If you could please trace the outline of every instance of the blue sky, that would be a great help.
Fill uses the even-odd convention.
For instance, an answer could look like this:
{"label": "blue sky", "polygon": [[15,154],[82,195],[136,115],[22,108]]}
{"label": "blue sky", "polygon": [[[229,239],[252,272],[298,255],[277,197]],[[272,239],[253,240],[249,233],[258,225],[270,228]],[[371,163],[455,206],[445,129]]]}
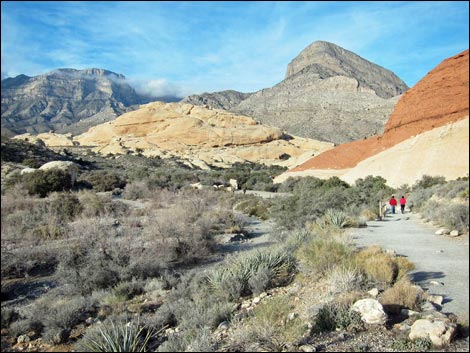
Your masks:
{"label": "blue sky", "polygon": [[250,92],[273,86],[283,80],[287,64],[313,41],[322,40],[334,43],[392,71],[411,87],[443,60],[469,48],[469,5],[468,1],[454,2],[411,2],[333,2],[144,2],[111,1],[67,2],[63,1],[43,2],[1,1],[1,62],[2,78],[25,74],[31,76],[42,74],[58,68],[101,68],[124,74],[134,86],[157,95],[170,94],[183,95],[229,89]]}

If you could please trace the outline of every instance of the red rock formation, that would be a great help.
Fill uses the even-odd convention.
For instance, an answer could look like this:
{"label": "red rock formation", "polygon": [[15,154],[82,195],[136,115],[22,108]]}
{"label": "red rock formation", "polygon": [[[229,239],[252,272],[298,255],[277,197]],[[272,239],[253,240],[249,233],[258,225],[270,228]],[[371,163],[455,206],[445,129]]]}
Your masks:
{"label": "red rock formation", "polygon": [[344,144],[327,151],[291,170],[293,172],[311,169],[339,169],[352,168],[361,161],[395,145],[413,136],[461,119],[469,115],[469,49],[455,56],[446,59],[403,95],[398,102],[381,136],[373,136],[367,139]]}

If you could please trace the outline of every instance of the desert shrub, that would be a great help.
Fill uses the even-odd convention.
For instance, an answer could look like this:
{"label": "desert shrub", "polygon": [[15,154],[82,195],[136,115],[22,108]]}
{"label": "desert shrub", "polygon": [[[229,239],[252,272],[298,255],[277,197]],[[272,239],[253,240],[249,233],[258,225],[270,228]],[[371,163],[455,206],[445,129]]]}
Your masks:
{"label": "desert shrub", "polygon": [[441,176],[436,176],[422,175],[424,176],[413,185],[413,189],[418,188],[425,189],[430,188],[436,185],[443,184],[446,182],[445,177]]}
{"label": "desert shrub", "polygon": [[19,315],[17,311],[13,308],[6,307],[1,309],[1,327],[3,328],[7,328],[11,325],[10,324],[19,319]]}
{"label": "desert shrub", "polygon": [[321,225],[325,223],[328,225],[330,225],[339,229],[346,227],[351,224],[351,222],[347,214],[341,210],[327,209],[324,215],[319,219],[317,219],[317,224]]}
{"label": "desert shrub", "polygon": [[144,293],[143,282],[138,280],[134,279],[133,280],[125,282],[121,282],[116,285],[114,289],[114,294],[119,297],[121,297],[127,300],[131,299],[137,295]]}
{"label": "desert shrub", "polygon": [[41,274],[43,275],[52,273],[58,263],[58,255],[57,251],[46,246],[47,247],[35,247],[22,249],[18,251],[6,252],[2,252],[1,273],[2,278],[19,278],[34,275]]}
{"label": "desert shrub", "polygon": [[91,294],[94,290],[112,287],[122,281],[130,280],[131,274],[129,270],[130,252],[126,247],[111,243],[92,246],[90,247],[91,244],[84,243],[72,246],[65,252],[61,256],[56,273],[58,280],[63,284],[69,285],[71,289],[76,291],[84,295]]}
{"label": "desert shrub", "polygon": [[354,255],[354,261],[357,266],[370,280],[388,285],[392,284],[398,280],[406,276],[406,274],[414,268],[414,264],[404,257],[387,254],[382,251],[381,247],[377,245],[373,245],[361,250]]}
{"label": "desert shrub", "polygon": [[384,307],[387,311],[397,314],[403,307],[414,310],[419,310],[419,305],[423,299],[423,290],[418,286],[413,285],[410,281],[408,277],[405,276],[394,284],[393,287],[386,289],[381,295],[379,299],[380,302]]}
{"label": "desert shrub", "polygon": [[236,205],[235,210],[242,212],[250,216],[255,216],[263,220],[267,220],[269,217],[268,209],[269,207],[269,201],[265,200],[261,200],[257,198],[252,198],[245,200]]}
{"label": "desert shrub", "polygon": [[382,253],[369,257],[363,258],[359,258],[357,263],[359,268],[365,273],[368,278],[375,282],[383,283],[388,284],[392,284],[397,276],[398,272],[398,266],[389,255]]}
{"label": "desert shrub", "polygon": [[146,352],[149,341],[153,337],[154,332],[146,327],[132,321],[128,322],[107,320],[102,325],[88,329],[84,336],[76,345],[76,351],[93,352]]}
{"label": "desert shrub", "polygon": [[122,193],[123,198],[133,200],[148,198],[152,196],[153,192],[149,189],[148,183],[149,182],[140,180],[138,181],[133,181],[125,186],[123,194]]}
{"label": "desert shrub", "polygon": [[69,193],[58,193],[53,196],[49,198],[50,212],[55,215],[56,215],[64,221],[72,221],[82,212],[83,208],[78,198],[75,194]]}
{"label": "desert shrub", "polygon": [[412,341],[408,339],[400,338],[396,338],[398,339],[393,340],[391,348],[396,351],[401,352],[425,352],[429,350],[433,347],[432,341],[428,338],[420,338]]}
{"label": "desert shrub", "polygon": [[96,192],[102,192],[111,191],[117,188],[122,188],[126,186],[126,181],[118,174],[114,172],[107,170],[96,170],[84,173],[78,178],[78,182],[85,182],[89,183]]}
{"label": "desert shrub", "polygon": [[38,170],[32,173],[24,174],[21,178],[21,180],[30,195],[38,195],[41,197],[46,197],[50,193],[54,191],[66,191],[72,189],[72,177],[68,172],[56,169],[52,169],[50,170]]}
{"label": "desert shrub", "polygon": [[243,321],[239,323],[235,323],[230,351],[283,351],[288,343],[295,342],[299,340],[306,332],[306,328],[301,319],[297,316],[292,319],[288,318],[295,308],[288,297],[275,297],[264,302],[254,308],[253,314]]}
{"label": "desert shrub", "polygon": [[315,318],[314,329],[316,332],[333,331],[337,329],[345,329],[352,325],[359,326],[361,325],[361,315],[354,311],[350,310],[349,306],[343,303],[337,302],[333,302],[325,305],[319,310]]}
{"label": "desert shrub", "polygon": [[110,195],[98,195],[93,192],[87,191],[83,191],[78,194],[79,201],[82,208],[82,216],[86,218],[95,217],[99,217],[110,216],[117,217],[125,215],[128,213],[129,207],[125,204],[121,202],[117,201],[112,201]]}
{"label": "desert shrub", "polygon": [[289,229],[301,228],[308,222],[313,222],[325,214],[326,210],[331,209],[344,210],[353,205],[358,205],[359,196],[355,188],[351,188],[348,184],[342,181],[338,178],[333,177],[327,180],[323,180],[315,178],[304,178],[308,180],[298,182],[294,185],[293,196],[280,198],[274,201],[270,211],[271,216],[276,220],[278,224]]}
{"label": "desert shrub", "polygon": [[300,248],[297,253],[298,256],[304,265],[310,270],[312,270],[319,274],[324,274],[329,271],[338,266],[348,265],[351,261],[352,257],[352,251],[346,244],[330,239],[323,239],[316,237],[311,240]]}
{"label": "desert shrub", "polygon": [[334,268],[326,274],[327,280],[329,284],[329,291],[332,293],[338,294],[360,289],[363,283],[364,279],[362,273],[358,270],[356,268],[343,266],[339,267],[339,266]]}

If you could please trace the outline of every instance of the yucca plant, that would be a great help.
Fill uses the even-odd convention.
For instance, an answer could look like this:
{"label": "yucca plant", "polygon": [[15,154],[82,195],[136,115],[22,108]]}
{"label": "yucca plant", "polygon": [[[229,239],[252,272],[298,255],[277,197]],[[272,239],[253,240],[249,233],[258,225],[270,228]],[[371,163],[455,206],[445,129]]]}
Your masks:
{"label": "yucca plant", "polygon": [[144,326],[130,322],[129,323],[109,321],[109,322],[96,330],[88,332],[80,342],[78,345],[78,349],[82,351],[95,352],[146,352],[148,342],[154,334],[153,330],[148,329]]}
{"label": "yucca plant", "polygon": [[334,209],[328,209],[325,213],[323,217],[324,222],[338,228],[342,228],[346,227],[349,223],[349,220],[347,214],[342,211]]}
{"label": "yucca plant", "polygon": [[273,275],[273,280],[294,272],[296,268],[295,262],[293,256],[281,248],[276,248],[263,251],[258,250],[241,256],[234,259],[227,265],[214,270],[208,275],[207,280],[210,286],[216,291],[220,291],[227,287],[227,281],[237,281],[240,289],[240,294],[248,293],[250,285],[250,280],[262,269],[270,271]]}

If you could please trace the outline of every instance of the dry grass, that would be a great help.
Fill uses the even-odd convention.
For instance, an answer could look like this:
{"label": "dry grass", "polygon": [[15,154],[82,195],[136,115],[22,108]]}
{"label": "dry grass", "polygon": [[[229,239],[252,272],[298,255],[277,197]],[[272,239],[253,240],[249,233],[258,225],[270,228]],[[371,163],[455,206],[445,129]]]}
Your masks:
{"label": "dry grass", "polygon": [[391,255],[383,252],[379,245],[374,245],[362,250],[355,254],[355,262],[357,266],[370,280],[387,285],[391,285],[398,280],[406,276],[407,273],[414,268],[414,264],[405,258]]}
{"label": "dry grass", "polygon": [[380,303],[383,305],[386,310],[393,313],[397,313],[403,307],[414,310],[419,310],[419,304],[423,298],[423,290],[418,286],[413,285],[410,281],[408,277],[405,276],[395,283],[393,287],[389,288],[383,292],[379,299]]}

